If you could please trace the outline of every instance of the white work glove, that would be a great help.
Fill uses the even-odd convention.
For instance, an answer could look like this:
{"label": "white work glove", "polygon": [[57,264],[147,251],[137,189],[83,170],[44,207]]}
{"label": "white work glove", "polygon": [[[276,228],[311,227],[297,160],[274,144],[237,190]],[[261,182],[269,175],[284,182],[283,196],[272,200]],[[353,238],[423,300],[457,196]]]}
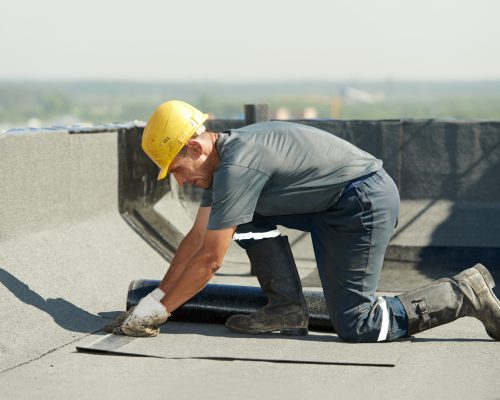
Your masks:
{"label": "white work glove", "polygon": [[116,329],[120,327],[126,318],[132,313],[135,308],[136,307],[131,307],[131,308],[121,314],[110,323],[103,327],[103,330],[106,332],[111,333],[115,332]]}
{"label": "white work glove", "polygon": [[113,330],[114,333],[123,334],[130,336],[143,337],[157,336],[159,333],[159,326],[167,321],[167,320],[170,315],[165,307],[160,301],[165,294],[161,289],[158,288],[140,300],[138,304],[133,309],[129,310],[129,315],[126,317],[121,325]]}

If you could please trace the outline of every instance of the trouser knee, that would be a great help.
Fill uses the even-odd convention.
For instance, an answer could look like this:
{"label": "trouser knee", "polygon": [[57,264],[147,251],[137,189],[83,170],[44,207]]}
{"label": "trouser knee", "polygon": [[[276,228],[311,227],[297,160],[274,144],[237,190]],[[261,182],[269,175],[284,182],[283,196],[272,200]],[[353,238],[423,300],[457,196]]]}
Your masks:
{"label": "trouser knee", "polygon": [[358,307],[356,312],[350,311],[334,315],[334,327],[340,339],[347,342],[364,343],[371,343],[383,341],[393,341],[408,336],[408,316],[400,300],[395,297],[378,297],[374,304]]}
{"label": "trouser knee", "polygon": [[335,326],[335,331],[340,339],[345,342],[357,343],[368,342],[372,342],[376,341],[376,337],[374,340],[372,337],[373,336],[366,333],[360,332],[357,328],[355,323],[351,325],[346,323],[336,323]]}
{"label": "trouser knee", "polygon": [[366,321],[364,321],[360,318],[349,323],[344,323],[336,324],[335,330],[339,338],[340,339],[345,342],[356,343],[372,343],[380,341],[379,338],[380,329],[377,327],[373,327],[367,326]]}

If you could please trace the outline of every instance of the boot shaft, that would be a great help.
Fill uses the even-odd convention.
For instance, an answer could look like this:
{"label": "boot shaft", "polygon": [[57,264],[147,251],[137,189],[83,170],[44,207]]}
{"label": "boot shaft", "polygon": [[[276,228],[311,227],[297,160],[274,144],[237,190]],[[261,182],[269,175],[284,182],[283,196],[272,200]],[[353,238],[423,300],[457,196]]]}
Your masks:
{"label": "boot shaft", "polygon": [[285,308],[293,305],[302,308],[306,308],[306,304],[296,264],[293,257],[288,240],[287,236],[280,236],[272,238],[266,239],[246,250],[253,269],[261,287],[268,298],[270,307]]}
{"label": "boot shaft", "polygon": [[408,334],[411,335],[455,320],[463,316],[467,313],[468,307],[464,305],[464,296],[456,282],[448,278],[444,278],[423,287],[398,296],[407,313],[408,319]]}
{"label": "boot shaft", "polygon": [[252,334],[273,332],[278,331],[286,335],[306,335],[308,331],[308,311],[297,269],[287,238],[282,236],[263,240],[259,243],[246,250],[252,266],[252,270],[257,277],[261,287],[268,299],[268,304],[264,307],[251,315],[235,315],[226,320],[226,326],[234,332]]}
{"label": "boot shaft", "polygon": [[408,334],[410,335],[438,326],[448,323],[465,316],[472,316],[480,320],[484,325],[489,336],[496,340],[500,340],[500,302],[492,291],[495,284],[491,275],[483,265],[478,264],[451,278],[444,278],[416,290],[397,296],[406,310],[408,318]]}

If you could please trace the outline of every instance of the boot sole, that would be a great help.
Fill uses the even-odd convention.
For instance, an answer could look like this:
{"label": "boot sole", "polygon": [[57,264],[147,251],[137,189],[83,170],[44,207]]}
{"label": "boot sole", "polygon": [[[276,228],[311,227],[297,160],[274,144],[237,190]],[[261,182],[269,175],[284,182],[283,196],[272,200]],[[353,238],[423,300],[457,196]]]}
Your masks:
{"label": "boot sole", "polygon": [[308,334],[308,328],[287,328],[280,331],[280,334],[288,336],[304,336]]}

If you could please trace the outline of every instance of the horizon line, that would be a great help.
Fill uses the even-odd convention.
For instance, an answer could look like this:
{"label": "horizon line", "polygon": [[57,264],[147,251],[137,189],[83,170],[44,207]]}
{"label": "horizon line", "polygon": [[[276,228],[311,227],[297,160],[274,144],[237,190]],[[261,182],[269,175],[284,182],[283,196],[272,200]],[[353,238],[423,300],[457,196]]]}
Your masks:
{"label": "horizon line", "polygon": [[66,79],[44,78],[4,78],[0,77],[0,84],[11,83],[21,84],[38,83],[89,83],[134,84],[154,84],[177,85],[191,85],[195,84],[214,85],[251,85],[260,84],[271,85],[294,84],[335,84],[358,83],[461,83],[500,83],[500,77],[494,78],[469,78],[465,79],[445,78],[430,78],[426,79],[420,78],[410,79],[396,79],[392,78],[380,79],[361,79],[357,78],[341,79],[294,79],[272,80],[260,79],[262,80],[218,80],[214,79],[206,80],[199,79],[185,80],[166,80],[160,79],[156,80],[142,79],[126,79],[104,78],[70,78]]}

